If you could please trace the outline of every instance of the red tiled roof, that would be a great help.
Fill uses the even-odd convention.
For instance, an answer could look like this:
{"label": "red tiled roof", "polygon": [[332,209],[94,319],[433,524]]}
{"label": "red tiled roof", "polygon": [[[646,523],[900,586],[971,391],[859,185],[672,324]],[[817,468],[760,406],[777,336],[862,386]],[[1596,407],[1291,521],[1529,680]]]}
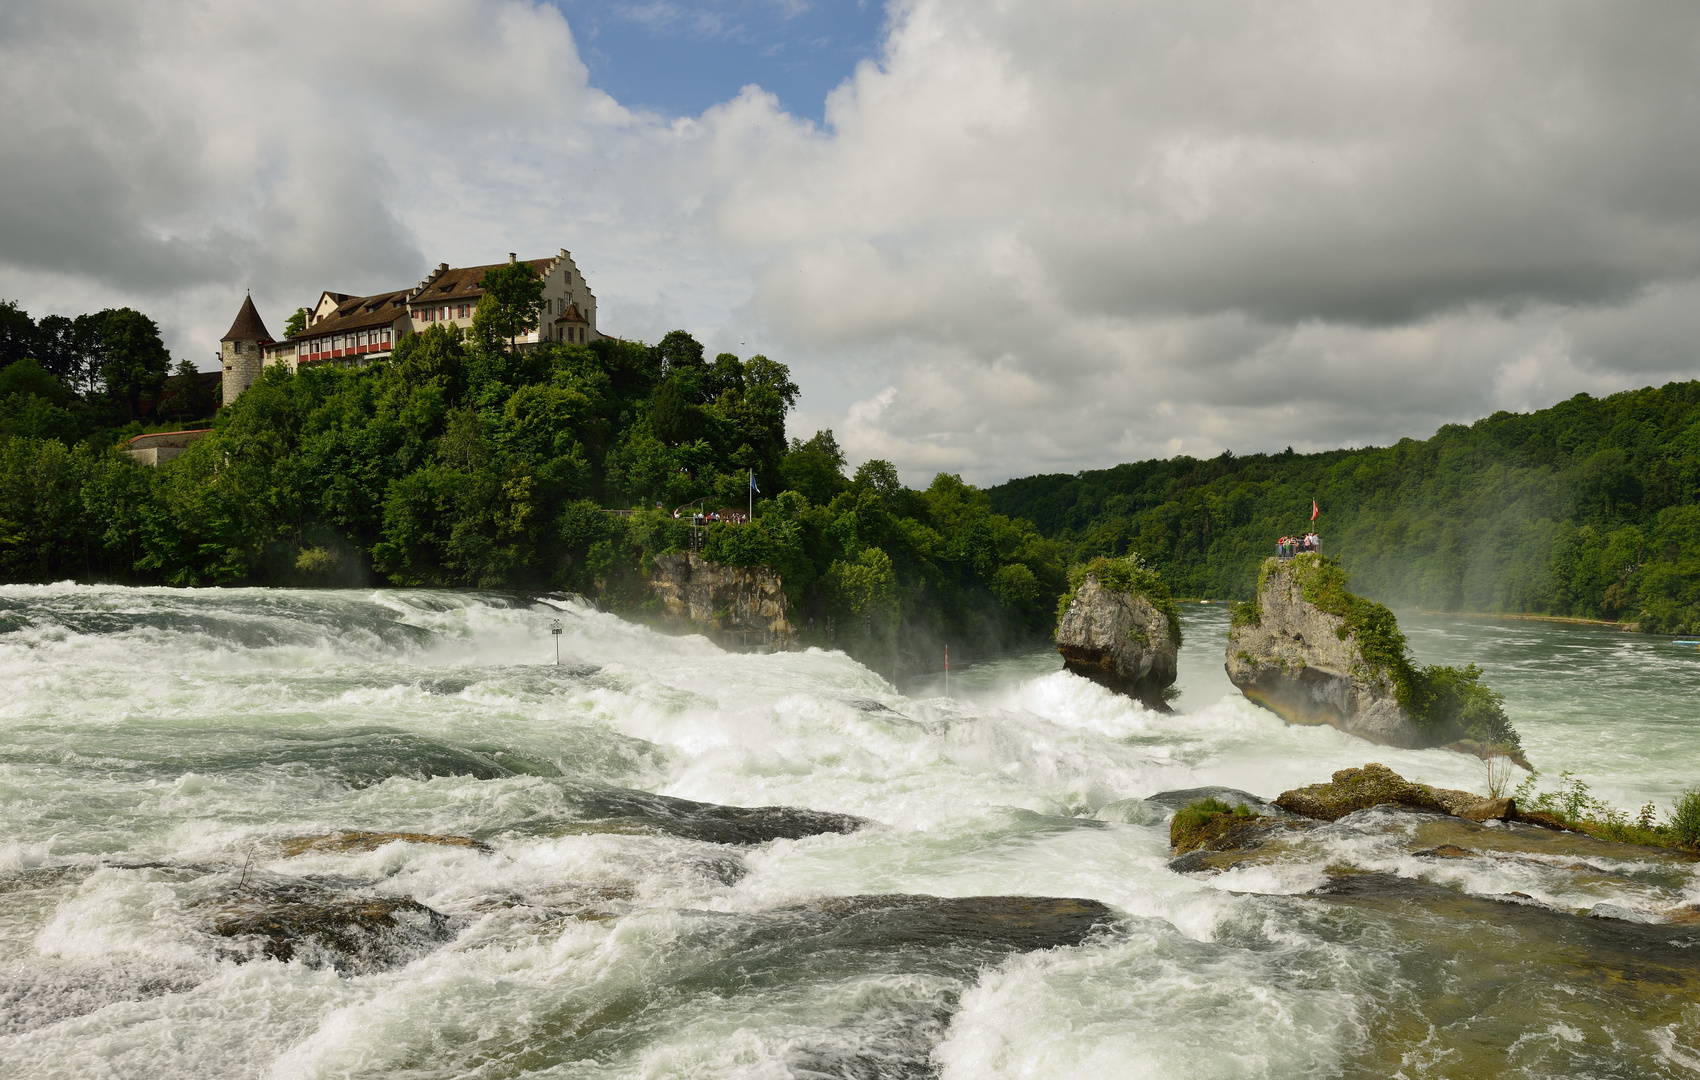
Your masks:
{"label": "red tiled roof", "polygon": [[[483,295],[484,290],[477,286],[487,272],[509,264],[499,263],[465,268],[448,268],[426,283],[424,287],[414,290],[413,303],[427,305],[438,302],[458,301],[464,299],[475,299]],[[523,260],[540,277],[552,259]]]}
{"label": "red tiled roof", "polygon": [[408,306],[406,300],[410,290],[351,298],[340,303],[335,311],[297,334],[289,336],[291,341],[315,338],[324,335],[387,326],[407,314]]}

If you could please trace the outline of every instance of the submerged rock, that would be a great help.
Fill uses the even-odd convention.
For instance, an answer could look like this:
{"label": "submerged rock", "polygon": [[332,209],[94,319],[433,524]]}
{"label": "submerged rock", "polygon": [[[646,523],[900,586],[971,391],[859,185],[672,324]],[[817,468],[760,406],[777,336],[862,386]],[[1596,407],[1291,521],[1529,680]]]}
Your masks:
{"label": "submerged rock", "polygon": [[[1477,822],[1468,818],[1385,802],[1329,820],[1241,818],[1199,847],[1172,860],[1169,867],[1179,873],[1212,874],[1250,866],[1324,870],[1332,881],[1370,873],[1416,885],[1432,873],[1463,896],[1466,883],[1522,883],[1515,891],[1495,894],[1496,899],[1549,908],[1570,915],[1587,914],[1601,903],[1612,904],[1651,922],[1688,923],[1691,901],[1686,897],[1700,853],[1622,843],[1511,821]],[[1382,893],[1394,887],[1383,882]]]}
{"label": "submerged rock", "polygon": [[924,895],[886,894],[832,897],[763,914],[781,924],[797,920],[831,936],[836,944],[869,948],[898,948],[961,944],[1023,951],[1081,944],[1094,933],[1112,926],[1116,916],[1105,904],[1092,899],[1015,896],[937,897]]}
{"label": "submerged rock", "polygon": [[446,916],[408,897],[377,894],[356,883],[310,878],[291,878],[264,874],[248,876],[235,890],[195,902],[213,934],[237,945],[229,954],[238,960],[264,957],[286,962],[295,960],[357,974],[402,965],[430,951],[454,937]]}
{"label": "submerged rock", "polygon": [[576,813],[571,819],[535,819],[504,827],[501,831],[545,835],[604,832],[669,835],[711,843],[746,846],[782,839],[799,839],[822,834],[848,834],[871,824],[870,820],[851,815],[787,806],[743,807],[704,803],[629,789],[589,786],[567,790],[566,795]]}
{"label": "submerged rock", "polygon": [[1128,560],[1094,560],[1086,569],[1058,623],[1055,636],[1066,669],[1161,711],[1169,711],[1164,692],[1176,681],[1178,650],[1181,640],[1178,617],[1168,594],[1152,571]]}
{"label": "submerged rock", "polygon": [[294,857],[313,851],[321,851],[338,853],[371,851],[393,842],[419,843],[443,846],[472,848],[487,853],[492,849],[482,842],[468,837],[404,832],[345,831],[336,833],[288,838],[280,842],[280,846],[285,857]]}
{"label": "submerged rock", "polygon": [[1287,816],[1287,812],[1255,794],[1238,789],[1216,786],[1207,786],[1194,788],[1165,791],[1145,797],[1144,802],[1175,811],[1205,799],[1215,799],[1233,806],[1243,804],[1262,815],[1280,817]]}

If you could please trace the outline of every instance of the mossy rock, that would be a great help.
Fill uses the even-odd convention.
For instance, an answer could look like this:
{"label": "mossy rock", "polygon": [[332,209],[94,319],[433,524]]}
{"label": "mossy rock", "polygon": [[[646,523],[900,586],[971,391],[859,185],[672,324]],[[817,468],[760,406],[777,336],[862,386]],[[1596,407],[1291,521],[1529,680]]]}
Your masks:
{"label": "mossy rock", "polygon": [[1359,810],[1382,804],[1393,804],[1409,808],[1450,814],[1450,810],[1429,786],[1409,782],[1392,770],[1378,763],[1370,763],[1360,768],[1350,768],[1335,772],[1330,783],[1313,785],[1284,792],[1275,801],[1275,805],[1297,814],[1324,821],[1333,821]]}
{"label": "mossy rock", "polygon": [[1229,833],[1236,826],[1256,820],[1260,817],[1243,802],[1231,807],[1218,799],[1206,798],[1192,803],[1177,811],[1170,824],[1171,849],[1176,854],[1182,854],[1207,845]]}

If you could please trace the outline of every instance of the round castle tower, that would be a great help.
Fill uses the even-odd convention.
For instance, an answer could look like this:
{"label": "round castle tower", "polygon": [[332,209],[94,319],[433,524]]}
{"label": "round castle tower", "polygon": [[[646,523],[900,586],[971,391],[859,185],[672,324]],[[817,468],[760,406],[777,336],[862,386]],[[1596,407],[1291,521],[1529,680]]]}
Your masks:
{"label": "round castle tower", "polygon": [[221,339],[222,383],[222,405],[228,405],[257,380],[262,370],[263,346],[274,341],[248,295],[245,299],[229,331]]}

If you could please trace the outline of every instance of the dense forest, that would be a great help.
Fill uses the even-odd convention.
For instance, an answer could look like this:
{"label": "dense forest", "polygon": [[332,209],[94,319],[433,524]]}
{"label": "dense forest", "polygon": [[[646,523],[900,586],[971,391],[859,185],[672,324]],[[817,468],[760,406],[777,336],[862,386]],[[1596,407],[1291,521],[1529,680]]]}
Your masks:
{"label": "dense forest", "polygon": [[1354,589],[1395,608],[1446,611],[1539,613],[1637,622],[1646,632],[1700,632],[1700,381],[1593,398],[1585,394],[1532,414],[1498,413],[1469,426],[1447,425],[1426,441],[1407,439],[1385,448],[1154,460],[1077,474],[1023,477],[987,490],[993,508],[1067,544],[1072,559],[1136,552],[1160,571],[1176,596],[1245,600],[1254,594],[1259,565],[1278,536],[1309,530],[1314,499],[1324,548],[1351,573]]}
{"label": "dense forest", "polygon": [[[125,381],[128,315],[83,316],[84,332],[70,362],[52,350],[64,325],[8,307],[0,370],[0,581],[95,581],[180,585],[389,585],[580,591],[638,616],[655,603],[642,583],[650,558],[691,545],[691,529],[675,508],[744,509],[756,487],[754,522],[710,525],[699,539],[710,560],[778,568],[805,641],[832,642],[886,672],[936,669],[944,642],[970,656],[1045,637],[1066,573],[1066,547],[992,511],[984,493],[944,473],[920,491],[905,488],[888,462],[867,461],[851,477],[830,430],[787,442],[784,422],[799,393],[785,365],[760,356],[707,358],[700,343],[678,330],[654,346],[616,341],[513,349],[488,328],[500,305],[466,332],[440,325],[399,341],[392,359],[361,368],[268,369],[254,386],[215,415],[210,395],[190,402],[189,378],[167,374],[163,347],[151,350],[147,378]],[[213,432],[158,468],[137,464],[119,451],[129,435],[193,421],[200,410]],[[506,318],[506,337],[528,322],[523,298]]]}

